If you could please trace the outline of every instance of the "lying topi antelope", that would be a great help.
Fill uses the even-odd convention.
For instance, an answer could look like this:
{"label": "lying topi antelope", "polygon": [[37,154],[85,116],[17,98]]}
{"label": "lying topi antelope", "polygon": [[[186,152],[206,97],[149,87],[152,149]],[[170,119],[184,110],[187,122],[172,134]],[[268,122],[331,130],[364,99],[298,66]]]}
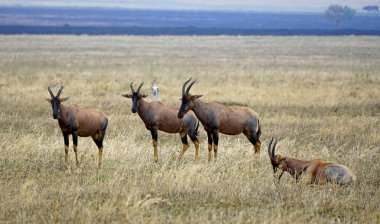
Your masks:
{"label": "lying topi antelope", "polygon": [[105,117],[104,113],[97,109],[87,109],[81,108],[76,105],[72,104],[68,106],[63,105],[62,102],[66,101],[69,97],[64,98],[60,98],[60,95],[63,89],[63,86],[61,86],[56,96],[52,93],[51,84],[48,88],[51,98],[45,99],[51,103],[53,111],[52,115],[54,119],[58,119],[58,123],[61,129],[64,139],[65,161],[66,165],[68,161],[69,141],[69,135],[72,134],[73,144],[73,149],[75,153],[76,163],[77,167],[79,167],[79,164],[77,152],[78,136],[83,137],[87,137],[91,136],[96,144],[99,150],[98,157],[98,167],[100,168],[102,163],[103,143],[108,122],[107,116]]}
{"label": "lying topi antelope", "polygon": [[282,176],[285,171],[289,173],[296,179],[297,183],[302,173],[308,173],[311,179],[311,184],[323,184],[327,182],[333,183],[341,185],[346,185],[356,181],[356,177],[352,170],[345,166],[340,164],[334,163],[325,162],[318,159],[308,160],[300,160],[293,158],[283,157],[279,154],[275,155],[275,148],[277,143],[277,139],[274,144],[272,149],[271,146],[273,142],[273,138],[272,138],[268,147],[268,153],[270,158],[274,173],[279,169],[283,170],[278,178],[279,182]]}
{"label": "lying topi antelope", "polygon": [[184,117],[188,111],[192,110],[201,122],[203,125],[208,136],[208,149],[209,153],[208,160],[211,161],[212,144],[213,144],[214,154],[214,158],[217,159],[219,132],[229,135],[236,135],[243,133],[254,146],[254,151],[257,156],[260,152],[260,147],[261,143],[259,139],[261,133],[261,129],[258,116],[251,108],[236,106],[227,106],[216,102],[206,103],[199,99],[203,95],[191,95],[189,92],[191,87],[197,81],[193,81],[187,88],[185,92],[186,85],[191,79],[191,78],[185,82],[182,88],[182,101],[178,116],[180,118]]}
{"label": "lying topi antelope", "polygon": [[157,141],[158,135],[157,131],[160,130],[169,133],[179,133],[183,144],[183,148],[179,156],[179,161],[186,151],[189,146],[188,144],[187,135],[189,135],[195,146],[195,159],[197,159],[199,150],[199,141],[197,137],[199,122],[194,114],[195,113],[190,113],[182,119],[177,118],[176,113],[179,108],[176,108],[164,105],[161,103],[156,101],[149,103],[142,99],[148,96],[139,92],[144,82],[142,82],[136,91],[133,89],[133,82],[129,85],[133,94],[123,94],[123,96],[127,98],[131,98],[133,103],[132,108],[132,112],[135,113],[137,112],[144,123],[146,128],[151,131],[153,141],[154,153],[154,161],[158,162]]}

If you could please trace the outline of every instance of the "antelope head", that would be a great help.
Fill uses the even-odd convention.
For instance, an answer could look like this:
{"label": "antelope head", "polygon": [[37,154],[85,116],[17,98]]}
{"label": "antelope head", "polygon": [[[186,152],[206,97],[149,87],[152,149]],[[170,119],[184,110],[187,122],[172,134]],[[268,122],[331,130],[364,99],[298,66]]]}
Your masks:
{"label": "antelope head", "polygon": [[274,174],[277,172],[278,168],[279,168],[286,171],[288,169],[287,165],[285,161],[285,158],[281,157],[279,154],[275,155],[275,149],[277,142],[277,140],[274,141],[273,147],[271,147],[274,140],[273,138],[272,138],[268,147],[268,152],[271,162],[273,169]]}
{"label": "antelope head", "polygon": [[51,85],[48,86],[48,90],[50,94],[51,98],[46,98],[46,100],[50,103],[51,103],[52,108],[53,112],[52,115],[54,119],[59,119],[60,117],[59,112],[60,104],[65,101],[69,99],[69,97],[61,98],[60,99],[60,95],[64,87],[63,87],[61,83],[59,83],[60,88],[56,96],[53,93],[51,89]]}
{"label": "antelope head", "polygon": [[130,86],[132,93],[133,94],[123,94],[122,96],[127,98],[131,98],[133,103],[132,108],[132,113],[136,113],[139,107],[139,103],[140,99],[147,97],[149,95],[141,94],[140,91],[141,87],[143,86],[144,82],[141,83],[138,88],[136,92],[133,87],[133,81],[130,85]]}
{"label": "antelope head", "polygon": [[182,91],[181,105],[180,109],[178,113],[178,118],[183,118],[183,117],[188,111],[193,109],[194,107],[194,100],[202,96],[203,95],[191,95],[189,92],[191,88],[196,81],[197,80],[192,81],[188,86],[186,89],[186,85],[191,81],[191,78],[188,80],[183,84]]}

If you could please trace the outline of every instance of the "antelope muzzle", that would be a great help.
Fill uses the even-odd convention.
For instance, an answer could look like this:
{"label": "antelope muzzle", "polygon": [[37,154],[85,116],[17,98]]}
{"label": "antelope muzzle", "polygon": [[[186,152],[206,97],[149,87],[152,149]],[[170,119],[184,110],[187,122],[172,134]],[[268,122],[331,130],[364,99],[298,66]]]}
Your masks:
{"label": "antelope muzzle", "polygon": [[178,113],[177,117],[179,118],[183,118],[185,113],[184,114],[184,110],[182,110],[182,107],[181,109]]}
{"label": "antelope muzzle", "polygon": [[131,111],[133,112],[131,113],[136,113],[138,109],[138,99],[137,95],[135,94],[133,95],[136,95],[132,99],[133,103]]}
{"label": "antelope muzzle", "polygon": [[58,119],[59,117],[59,112],[58,107],[59,109],[59,103],[57,99],[53,99],[52,106],[53,111],[52,115],[54,119]]}

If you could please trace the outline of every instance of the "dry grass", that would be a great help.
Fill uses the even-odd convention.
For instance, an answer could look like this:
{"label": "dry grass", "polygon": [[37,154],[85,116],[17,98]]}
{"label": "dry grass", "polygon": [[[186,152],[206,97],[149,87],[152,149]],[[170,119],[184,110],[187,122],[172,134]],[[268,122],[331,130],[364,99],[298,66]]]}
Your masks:
{"label": "dry grass", "polygon": [[[105,223],[222,223],[305,223],[375,223],[380,221],[380,177],[380,137],[379,133],[380,121],[380,46],[378,37],[110,37],[66,36],[0,36],[0,85],[0,117],[0,209],[0,223],[92,223],[96,222]],[[244,136],[220,136],[219,161],[207,164],[206,132],[200,131],[201,148],[199,161],[193,162],[194,148],[189,149],[181,163],[176,161],[181,144],[178,136],[159,132],[159,163],[153,163],[153,152],[150,135],[137,115],[131,113],[131,102],[119,95],[129,91],[129,82],[145,80],[144,92],[148,92],[149,82],[158,76],[162,102],[178,106],[182,81],[191,76],[199,80],[191,92],[203,95],[205,101],[216,100],[229,103],[234,102],[247,105],[257,111],[261,117],[263,132],[262,152],[259,159],[254,159],[252,146]],[[51,118],[51,106],[43,99],[49,96],[46,87],[52,79],[61,79],[66,87],[62,96],[71,96],[69,102],[85,107],[98,107],[109,116],[110,122],[105,144],[104,168],[97,172],[97,149],[91,139],[79,138],[80,169],[76,169],[71,150],[69,169],[63,163],[63,142],[57,122]],[[357,185],[343,188],[331,185],[310,186],[305,178],[298,184],[287,174],[280,184],[275,184],[266,150],[270,135],[283,139],[278,146],[279,153],[304,159],[317,157],[344,164],[352,168],[358,177]]]}

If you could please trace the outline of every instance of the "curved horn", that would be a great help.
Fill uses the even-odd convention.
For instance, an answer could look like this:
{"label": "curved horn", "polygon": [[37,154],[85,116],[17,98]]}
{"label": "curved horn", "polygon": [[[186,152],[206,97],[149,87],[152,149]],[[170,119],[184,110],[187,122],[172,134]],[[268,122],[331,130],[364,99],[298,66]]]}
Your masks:
{"label": "curved horn", "polygon": [[187,84],[192,78],[188,79],[183,85],[182,90],[182,94],[184,97],[185,93],[185,88]]}
{"label": "curved horn", "polygon": [[276,139],[273,146],[272,155],[273,159],[275,156],[275,148],[277,143],[277,139]]}
{"label": "curved horn", "polygon": [[51,89],[51,85],[49,85],[48,88],[48,90],[52,98],[54,97],[54,95]]}
{"label": "curved horn", "polygon": [[271,151],[271,146],[273,141],[273,137],[272,137],[268,147],[268,153],[271,159],[273,159]]}
{"label": "curved horn", "polygon": [[191,81],[191,83],[188,87],[186,91],[186,94],[189,94],[190,89],[196,81],[195,79],[192,83]]}
{"label": "curved horn", "polygon": [[137,93],[139,93],[141,88],[144,83],[144,81],[142,81],[142,82],[139,86],[137,90]]}
{"label": "curved horn", "polygon": [[64,87],[62,86],[61,86],[57,94],[57,97],[59,97]]}
{"label": "curved horn", "polygon": [[132,93],[132,95],[135,91],[133,87],[133,82],[134,84],[133,80],[130,84],[130,86]]}

